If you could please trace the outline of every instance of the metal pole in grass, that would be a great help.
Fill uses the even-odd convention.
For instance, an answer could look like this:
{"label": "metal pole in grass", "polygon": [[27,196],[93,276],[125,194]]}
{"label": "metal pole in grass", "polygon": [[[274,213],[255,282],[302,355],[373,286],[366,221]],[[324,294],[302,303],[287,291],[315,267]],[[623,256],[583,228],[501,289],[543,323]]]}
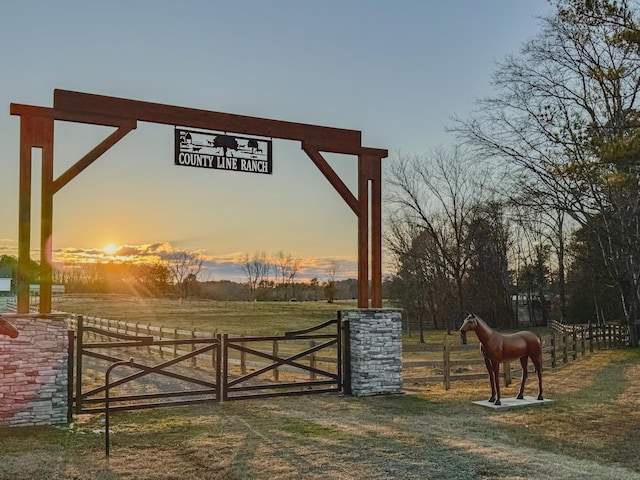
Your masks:
{"label": "metal pole in grass", "polygon": [[109,377],[111,372],[115,367],[123,365],[134,366],[134,360],[132,356],[129,361],[119,361],[114,363],[106,370],[105,379],[105,456],[108,458],[110,455],[110,435],[109,431],[110,427],[110,413],[109,406],[110,402],[109,391],[109,384],[110,386]]}

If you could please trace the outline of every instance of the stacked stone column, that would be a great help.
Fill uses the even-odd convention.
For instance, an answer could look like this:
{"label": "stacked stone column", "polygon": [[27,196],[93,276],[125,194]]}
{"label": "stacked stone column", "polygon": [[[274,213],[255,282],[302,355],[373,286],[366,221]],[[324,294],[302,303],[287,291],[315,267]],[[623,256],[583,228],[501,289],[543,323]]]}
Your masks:
{"label": "stacked stone column", "polygon": [[349,322],[349,336],[347,340],[349,347],[349,358],[347,362],[350,368],[351,394],[355,396],[363,396],[402,393],[402,318],[400,310],[386,309],[355,309],[340,311],[341,319]]}
{"label": "stacked stone column", "polygon": [[11,322],[20,332],[16,340],[0,335],[0,425],[19,426],[46,425],[67,423],[68,347],[67,323],[64,319],[54,318],[26,318],[12,318]]}

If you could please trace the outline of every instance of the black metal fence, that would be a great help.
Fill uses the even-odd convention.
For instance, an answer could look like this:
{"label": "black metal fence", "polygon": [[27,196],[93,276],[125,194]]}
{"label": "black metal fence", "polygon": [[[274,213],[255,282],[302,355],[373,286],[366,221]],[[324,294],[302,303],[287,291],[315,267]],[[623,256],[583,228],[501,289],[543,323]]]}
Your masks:
{"label": "black metal fence", "polygon": [[[282,336],[260,337],[238,337],[221,334],[206,336],[192,332],[173,331],[173,337],[149,335],[150,330],[132,332],[121,322],[86,321],[82,316],[77,316],[74,322],[75,329],[69,331],[69,421],[74,414],[103,412],[107,401],[111,411],[171,406],[275,396],[308,394],[341,391],[343,383],[342,362],[342,331],[340,319],[333,319],[308,329],[286,333]],[[117,362],[119,368],[109,377],[106,372]]]}

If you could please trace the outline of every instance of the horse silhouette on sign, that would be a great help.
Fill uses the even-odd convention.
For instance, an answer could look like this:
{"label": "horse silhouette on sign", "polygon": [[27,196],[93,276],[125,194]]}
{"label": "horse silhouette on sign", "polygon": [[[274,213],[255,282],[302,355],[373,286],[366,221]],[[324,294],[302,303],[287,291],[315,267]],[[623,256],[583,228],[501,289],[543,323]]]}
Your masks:
{"label": "horse silhouette on sign", "polygon": [[519,359],[522,366],[522,379],[520,388],[517,398],[522,399],[528,373],[527,366],[529,357],[532,361],[538,377],[538,400],[543,400],[542,387],[542,345],[540,340],[534,333],[526,331],[505,335],[493,330],[479,317],[470,313],[461,326],[460,332],[465,333],[471,330],[475,332],[482,346],[480,346],[491,383],[491,396],[489,401],[497,405],[501,405],[500,397],[499,374],[500,363],[513,360]]}

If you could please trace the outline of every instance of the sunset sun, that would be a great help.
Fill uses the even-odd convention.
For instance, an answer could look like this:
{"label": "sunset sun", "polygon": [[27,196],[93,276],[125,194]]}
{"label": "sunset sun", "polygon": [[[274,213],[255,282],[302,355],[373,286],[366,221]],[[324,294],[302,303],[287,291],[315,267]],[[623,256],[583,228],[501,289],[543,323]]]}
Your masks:
{"label": "sunset sun", "polygon": [[111,255],[115,253],[117,249],[117,247],[116,246],[112,244],[107,244],[103,249],[103,250],[106,254]]}

